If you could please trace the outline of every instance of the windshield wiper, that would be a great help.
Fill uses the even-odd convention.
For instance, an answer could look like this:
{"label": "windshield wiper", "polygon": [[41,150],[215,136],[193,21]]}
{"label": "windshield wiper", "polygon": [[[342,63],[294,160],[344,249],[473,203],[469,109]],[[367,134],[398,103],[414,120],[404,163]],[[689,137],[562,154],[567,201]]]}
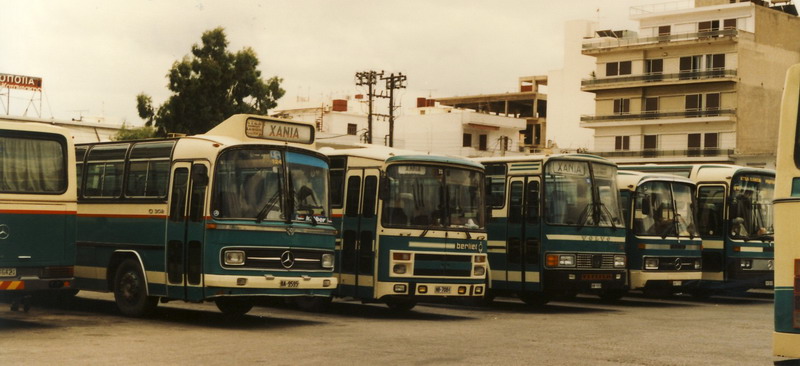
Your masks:
{"label": "windshield wiper", "polygon": [[606,205],[602,202],[599,203],[601,209],[603,209],[608,216],[608,218],[611,224],[614,231],[616,231],[617,227],[614,221],[616,221],[615,220],[612,214]]}
{"label": "windshield wiper", "polygon": [[281,191],[282,190],[278,189],[258,213],[255,218],[255,222],[258,223],[262,222],[266,217],[279,200]]}
{"label": "windshield wiper", "polygon": [[579,215],[577,225],[578,223],[578,231],[579,231],[585,226],[588,221],[588,216],[589,209],[593,207],[593,202],[592,204],[591,202],[586,204],[586,205]]}

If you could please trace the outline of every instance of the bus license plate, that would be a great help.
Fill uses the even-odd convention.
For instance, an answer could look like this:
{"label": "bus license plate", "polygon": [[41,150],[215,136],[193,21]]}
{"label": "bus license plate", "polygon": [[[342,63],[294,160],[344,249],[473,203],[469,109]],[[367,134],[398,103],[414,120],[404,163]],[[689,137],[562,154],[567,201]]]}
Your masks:
{"label": "bus license plate", "polygon": [[601,289],[602,287],[602,283],[591,283],[591,289]]}
{"label": "bus license plate", "polygon": [[774,286],[774,282],[772,280],[769,280],[765,281],[765,286],[769,286],[772,287]]}
{"label": "bus license plate", "polygon": [[299,280],[281,280],[280,283],[280,287],[283,288],[298,288],[299,286]]}
{"label": "bus license plate", "polygon": [[16,277],[16,268],[0,268],[0,277]]}
{"label": "bus license plate", "polygon": [[682,281],[672,281],[672,285],[678,287],[678,286],[682,286]]}
{"label": "bus license plate", "polygon": [[435,293],[438,294],[450,294],[451,292],[451,287],[449,286],[436,286],[435,289]]}

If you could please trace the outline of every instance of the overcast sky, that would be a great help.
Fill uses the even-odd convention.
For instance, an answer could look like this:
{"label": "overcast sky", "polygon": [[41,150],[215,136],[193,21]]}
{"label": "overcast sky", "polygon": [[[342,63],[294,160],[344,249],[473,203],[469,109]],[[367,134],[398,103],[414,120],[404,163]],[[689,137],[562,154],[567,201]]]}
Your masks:
{"label": "overcast sky", "polygon": [[[261,61],[260,68],[264,77],[281,76],[286,94],[279,102],[279,108],[290,106],[300,96],[316,99],[336,93],[355,92],[354,73],[371,69],[406,74],[408,79],[403,101],[407,107],[418,96],[442,97],[515,91],[519,76],[540,75],[562,67],[564,21],[576,19],[598,20],[601,28],[633,28],[628,18],[630,6],[664,2],[641,0],[567,0],[471,1],[461,0],[345,1],[175,1],[65,1],[3,0],[0,27],[0,73],[43,77],[42,117],[64,119],[102,115],[108,123],[143,124],[135,109],[135,96],[141,92],[151,95],[158,106],[169,96],[166,75],[173,62],[189,54],[203,32],[219,26],[225,28],[231,52],[252,46]],[[30,99],[30,92],[12,89],[10,102],[12,115],[22,115]],[[0,113],[5,113],[6,96],[2,96]],[[37,115],[29,108],[28,117]]]}

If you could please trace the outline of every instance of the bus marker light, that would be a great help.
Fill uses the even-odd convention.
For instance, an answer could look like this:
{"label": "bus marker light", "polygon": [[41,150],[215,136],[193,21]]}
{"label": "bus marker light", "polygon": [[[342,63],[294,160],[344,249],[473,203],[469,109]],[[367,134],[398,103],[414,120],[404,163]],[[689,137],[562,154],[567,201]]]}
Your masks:
{"label": "bus marker light", "polygon": [[238,285],[236,286],[245,286],[247,282],[247,278],[237,278],[236,284]]}
{"label": "bus marker light", "polygon": [[556,267],[558,264],[558,255],[550,254],[546,256],[546,265],[549,267]]}
{"label": "bus marker light", "polygon": [[395,264],[393,267],[393,272],[396,274],[405,274],[407,271],[407,266],[404,264]]}
{"label": "bus marker light", "polygon": [[742,259],[740,263],[740,267],[743,269],[752,269],[752,260],[748,259]]}
{"label": "bus marker light", "polygon": [[305,281],[310,281],[311,279],[311,277],[307,275],[302,275],[301,278]]}
{"label": "bus marker light", "polygon": [[323,281],[323,287],[329,287],[331,284],[331,280],[327,279],[326,279],[324,280]]}
{"label": "bus marker light", "polygon": [[394,292],[397,293],[406,293],[406,289],[407,289],[405,284],[395,284],[393,288]]}
{"label": "bus marker light", "polygon": [[394,253],[393,254],[393,259],[399,261],[407,261],[411,260],[411,253],[396,252]]}
{"label": "bus marker light", "polygon": [[420,285],[417,290],[419,292],[417,293],[426,294],[428,291],[428,289],[426,285]]}
{"label": "bus marker light", "polygon": [[484,255],[476,255],[474,259],[474,262],[477,263],[485,263],[486,261],[486,256]]}
{"label": "bus marker light", "polygon": [[477,295],[479,295],[483,294],[483,286],[476,286],[474,290],[474,293]]}
{"label": "bus marker light", "polygon": [[275,278],[275,276],[270,274],[265,274],[264,276],[266,280],[274,280]]}
{"label": "bus marker light", "polygon": [[569,274],[568,277],[569,280],[574,280],[576,279],[576,275],[574,274]]}
{"label": "bus marker light", "polygon": [[458,289],[458,294],[462,294],[460,295],[466,294],[467,289],[466,288],[465,286],[459,286]]}
{"label": "bus marker light", "polygon": [[616,274],[615,277],[616,280],[621,280],[622,278],[622,274]]}
{"label": "bus marker light", "polygon": [[209,223],[207,224],[206,225],[206,229],[215,229],[217,228],[217,224],[215,223]]}
{"label": "bus marker light", "polygon": [[734,246],[733,249],[734,252],[739,252],[741,251],[741,247],[737,246]]}
{"label": "bus marker light", "polygon": [[694,262],[694,269],[698,270],[702,269],[702,260],[700,259],[696,259]]}

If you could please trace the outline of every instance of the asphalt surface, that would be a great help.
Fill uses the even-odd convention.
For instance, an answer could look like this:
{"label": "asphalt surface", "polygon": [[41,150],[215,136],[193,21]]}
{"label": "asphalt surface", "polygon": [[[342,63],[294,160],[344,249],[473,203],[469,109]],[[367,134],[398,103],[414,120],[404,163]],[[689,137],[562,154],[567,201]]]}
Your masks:
{"label": "asphalt surface", "polygon": [[408,313],[394,313],[384,305],[336,300],[326,313],[307,313],[287,305],[259,306],[242,318],[232,319],[224,317],[212,303],[192,304],[178,302],[162,303],[154,314],[144,319],[127,318],[118,313],[111,294],[82,292],[73,301],[58,303],[35,302],[28,313],[10,311],[6,304],[0,304],[0,365],[176,364],[355,365],[397,364],[410,365],[745,365],[772,364],[771,347],[773,305],[770,293],[750,293],[740,297],[716,297],[702,301],[680,296],[666,299],[651,299],[633,295],[611,305],[593,297],[581,296],[569,302],[552,302],[540,308],[532,308],[515,299],[502,297],[489,307],[448,304],[419,305]]}

